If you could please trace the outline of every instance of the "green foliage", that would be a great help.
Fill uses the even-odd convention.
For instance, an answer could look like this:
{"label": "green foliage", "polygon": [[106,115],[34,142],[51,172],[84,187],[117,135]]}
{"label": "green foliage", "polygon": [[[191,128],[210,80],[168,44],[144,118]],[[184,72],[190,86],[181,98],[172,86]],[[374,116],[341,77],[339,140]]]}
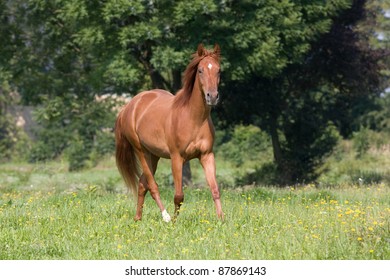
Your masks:
{"label": "green foliage", "polygon": [[91,151],[90,144],[91,143],[88,143],[79,137],[74,137],[69,145],[69,146],[66,151],[67,156],[69,163],[69,171],[74,171],[79,170],[86,167],[87,165],[87,160],[89,159],[90,149]]}
{"label": "green foliage", "polygon": [[[284,183],[312,180],[316,177],[315,171],[332,148],[337,138],[334,127],[345,137],[359,126],[359,117],[369,109],[379,89],[378,62],[382,52],[369,47],[366,33],[355,28],[365,15],[365,1],[356,0],[316,1],[215,1],[209,0],[181,1],[86,1],[67,1],[17,0],[0,2],[4,9],[0,14],[6,24],[0,31],[8,43],[0,48],[6,59],[0,58],[0,70],[3,63],[13,76],[13,83],[17,86],[25,101],[51,107],[42,109],[40,141],[33,150],[32,159],[55,158],[66,149],[70,158],[80,156],[71,165],[87,166],[100,152],[94,152],[94,144],[100,135],[110,143],[108,135],[101,134],[101,128],[114,126],[105,124],[106,119],[90,106],[95,95],[106,93],[136,93],[145,88],[163,88],[174,92],[181,87],[181,73],[199,42],[210,45],[220,43],[223,57],[222,64],[223,74],[221,88],[222,106],[218,109],[221,123],[231,127],[238,123],[252,124],[271,135],[275,163]],[[233,149],[230,156],[238,165],[244,162]],[[253,154],[263,152],[255,150]]]}
{"label": "green foliage", "polygon": [[88,102],[81,100],[76,96],[71,95],[66,98],[56,98],[48,100],[44,106],[37,110],[36,118],[38,123],[42,126],[37,134],[38,140],[31,151],[30,158],[31,162],[54,159],[59,156],[65,151],[69,162],[69,170],[76,170],[87,166],[96,164],[96,161],[105,155],[114,152],[114,138],[112,132],[116,115],[115,107],[118,101],[112,98],[108,97],[91,100]]}
{"label": "green foliage", "polygon": [[390,92],[386,92],[381,94],[380,98],[376,99],[374,104],[374,108],[360,117],[359,121],[362,125],[367,127],[374,131],[383,132],[390,134]]}
{"label": "green foliage", "polygon": [[[45,79],[56,82],[55,87],[50,86],[45,89],[45,93],[58,92],[57,86],[73,88],[69,82],[81,76],[80,86],[86,83],[96,89],[113,87],[117,90],[132,89],[138,90],[146,80],[141,81],[139,73],[144,71],[150,75],[152,85],[172,89],[177,77],[168,74],[178,71],[182,73],[189,55],[200,41],[210,44],[217,42],[222,46],[225,58],[224,67],[228,79],[241,80],[247,75],[254,72],[263,76],[272,77],[281,73],[289,64],[300,61],[310,48],[311,42],[330,29],[333,17],[350,5],[350,1],[340,0],[327,3],[318,0],[309,4],[290,1],[279,1],[271,0],[259,3],[227,1],[167,1],[159,2],[137,1],[65,1],[47,2],[39,0],[34,0],[25,5],[15,4],[23,18],[24,29],[35,36],[27,37],[34,42],[32,48],[28,50],[37,62],[48,72]],[[117,64],[121,65],[117,70],[121,78],[113,80],[110,74]],[[39,72],[44,69],[35,67],[33,79],[41,79]],[[69,74],[69,79],[61,81],[58,71]],[[25,92],[27,99],[31,98],[31,90]],[[127,84],[122,83],[125,76]],[[153,75],[159,76],[156,80]]]}
{"label": "green foliage", "polygon": [[390,172],[389,168],[390,164],[390,138],[388,134],[384,132],[376,132],[363,127],[360,131],[356,132],[352,138],[347,140],[341,140],[327,160],[321,171],[321,175],[317,180],[318,184],[325,185],[353,184],[368,185],[377,183],[390,184]]}
{"label": "green foliage", "polygon": [[14,76],[13,75],[12,67],[15,61],[15,52],[19,49],[20,45],[19,30],[15,21],[11,21],[12,13],[8,6],[8,1],[0,0],[0,36],[1,40],[0,47],[0,161],[8,160],[18,158],[24,153],[27,148],[27,137],[19,127],[17,127],[14,117],[9,112],[9,107],[14,105],[18,102],[15,97],[13,81]]}
{"label": "green foliage", "polygon": [[358,131],[353,133],[353,139],[352,137],[354,149],[358,158],[362,157],[368,150],[370,148],[369,135],[369,129],[363,127]]}
{"label": "green foliage", "polygon": [[134,59],[127,54],[120,53],[113,56],[111,61],[108,64],[106,68],[102,78],[107,81],[108,84],[113,85],[119,90],[122,89],[125,91],[136,92],[144,80],[144,76],[140,70],[131,66]]}
{"label": "green foliage", "polygon": [[23,129],[17,126],[16,121],[16,116],[10,115],[9,108],[16,105],[18,102],[16,94],[11,91],[11,87],[9,83],[10,76],[8,72],[0,68],[0,162],[13,159],[16,160],[20,159],[24,159],[24,155],[28,149],[29,143],[28,138]]}
{"label": "green foliage", "polygon": [[112,128],[104,128],[104,129],[97,131],[96,135],[95,136],[94,146],[92,151],[94,153],[92,158],[95,158],[94,162],[98,163],[97,162],[97,161],[105,156],[110,155],[115,151],[115,139],[114,135],[113,130]]}
{"label": "green foliage", "polygon": [[258,184],[263,184],[272,185],[276,183],[276,170],[275,166],[272,162],[273,157],[272,152],[272,146],[269,135],[268,135],[258,127],[251,125],[237,125],[230,134],[224,135],[222,143],[217,144],[217,149],[216,151],[217,157],[230,164],[229,168],[232,170],[233,177],[223,175],[218,178],[221,184],[228,187]]}
{"label": "green foliage", "polygon": [[224,143],[221,147],[218,148],[218,153],[227,161],[233,163],[235,167],[239,167],[248,161],[252,162],[256,162],[260,163],[265,158],[269,158],[272,153],[271,150],[272,149],[268,135],[257,127],[252,125],[246,126],[240,125],[235,126],[231,136],[228,142]]}
{"label": "green foliage", "polygon": [[[312,125],[304,126],[308,130],[304,133],[291,135],[287,141],[282,143],[286,156],[286,161],[283,167],[285,172],[287,170],[292,177],[282,183],[288,183],[291,179],[297,182],[314,181],[319,176],[318,169],[324,162],[326,158],[331,152],[341,138],[338,131],[335,126],[331,123],[324,124],[319,122],[316,127],[313,122]],[[297,126],[300,126],[299,121],[297,121]]]}
{"label": "green foliage", "polygon": [[1,114],[0,117],[0,161],[8,160],[11,159],[13,152],[15,146],[18,140],[18,136],[19,130],[15,125],[14,120],[13,122],[13,117],[8,114]]}
{"label": "green foliage", "polygon": [[259,185],[272,186],[276,186],[280,184],[279,174],[277,167],[275,163],[271,161],[271,158],[269,158],[268,163],[266,160],[264,163],[255,165],[254,168],[249,168],[242,170],[236,170],[234,184],[229,186],[255,186]]}
{"label": "green foliage", "polygon": [[[371,45],[375,48],[388,48],[390,45],[390,18],[388,15],[390,8],[388,1],[384,0],[367,0],[366,3],[366,8],[368,15],[369,13],[368,19],[369,23],[365,22],[359,25],[359,28],[375,34],[376,35],[369,38]],[[388,62],[388,57],[386,58]]]}
{"label": "green foliage", "polygon": [[[373,50],[365,39],[366,34],[359,33],[356,29],[350,28],[364,19],[365,11],[364,1],[340,2],[315,2],[311,5],[303,5],[302,14],[296,18],[301,20],[297,29],[288,28],[278,34],[281,38],[276,42],[287,42],[281,39],[288,35],[295,34],[294,30],[306,31],[302,41],[293,35],[294,43],[279,46],[291,54],[283,67],[283,61],[279,61],[283,56],[278,55],[278,59],[273,60],[276,68],[281,62],[281,69],[273,73],[262,70],[249,72],[244,79],[238,81],[226,80],[223,92],[229,97],[224,102],[223,107],[218,108],[220,119],[227,123],[254,123],[271,136],[275,160],[281,184],[289,184],[314,180],[318,175],[318,171],[325,158],[332,150],[341,136],[348,137],[359,125],[359,116],[373,109],[373,102],[383,89],[380,79],[382,65],[377,58],[384,54],[384,50]],[[299,51],[293,51],[293,47],[298,47]],[[275,45],[269,49],[278,49]],[[267,57],[273,57],[268,51]],[[309,25],[305,26],[310,22],[314,25]]]}
{"label": "green foliage", "polygon": [[353,145],[353,149],[356,155],[356,158],[361,158],[368,153],[369,149],[379,150],[389,145],[390,141],[390,135],[387,130],[379,131],[372,130],[366,127],[361,127],[359,131],[354,132],[351,139]]}

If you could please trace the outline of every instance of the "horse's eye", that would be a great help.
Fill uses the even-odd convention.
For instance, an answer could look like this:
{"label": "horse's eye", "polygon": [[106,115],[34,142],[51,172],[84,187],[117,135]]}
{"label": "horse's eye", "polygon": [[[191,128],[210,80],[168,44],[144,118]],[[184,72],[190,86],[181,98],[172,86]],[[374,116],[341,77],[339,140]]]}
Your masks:
{"label": "horse's eye", "polygon": [[203,69],[201,68],[199,68],[198,71],[199,74],[202,74],[203,73]]}

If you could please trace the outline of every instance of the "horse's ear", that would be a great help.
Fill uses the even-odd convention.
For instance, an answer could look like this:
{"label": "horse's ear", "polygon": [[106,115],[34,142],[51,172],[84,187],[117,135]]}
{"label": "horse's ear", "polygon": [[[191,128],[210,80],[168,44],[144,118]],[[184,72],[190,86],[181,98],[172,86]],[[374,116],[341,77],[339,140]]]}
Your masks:
{"label": "horse's ear", "polygon": [[203,44],[201,42],[198,46],[197,51],[198,56],[203,56],[205,53],[205,49]]}
{"label": "horse's ear", "polygon": [[214,47],[214,54],[216,54],[219,58],[221,54],[221,50],[219,44],[216,43]]}

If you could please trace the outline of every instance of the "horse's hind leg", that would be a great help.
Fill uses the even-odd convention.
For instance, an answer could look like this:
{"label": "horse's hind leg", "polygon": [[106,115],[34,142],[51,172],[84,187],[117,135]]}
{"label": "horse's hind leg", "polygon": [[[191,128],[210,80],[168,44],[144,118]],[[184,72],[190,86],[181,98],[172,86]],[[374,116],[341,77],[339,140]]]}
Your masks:
{"label": "horse's hind leg", "polygon": [[[142,219],[142,214],[144,203],[145,197],[150,188],[145,175],[143,172],[139,180],[138,194],[137,209],[136,214],[134,218],[135,221],[138,221]],[[148,161],[148,165],[149,165],[153,175],[154,175],[156,171],[159,158],[152,155],[150,157],[150,161]]]}
{"label": "horse's hind leg", "polygon": [[142,173],[142,176],[140,177],[138,189],[138,197],[136,214],[134,218],[135,221],[138,221],[142,219],[142,214],[145,196],[148,190],[148,187],[146,178]]}
{"label": "horse's hind leg", "polygon": [[[141,217],[142,215],[142,208],[145,196],[147,191],[150,191],[152,198],[154,199],[162,214],[164,221],[169,222],[171,219],[164,206],[161,200],[157,184],[154,178],[154,174],[156,170],[159,158],[145,151],[139,153],[139,158],[143,171],[140,182],[140,188],[142,186],[146,191],[139,191],[138,198],[138,202],[136,218]],[[140,214],[140,216],[137,215]]]}

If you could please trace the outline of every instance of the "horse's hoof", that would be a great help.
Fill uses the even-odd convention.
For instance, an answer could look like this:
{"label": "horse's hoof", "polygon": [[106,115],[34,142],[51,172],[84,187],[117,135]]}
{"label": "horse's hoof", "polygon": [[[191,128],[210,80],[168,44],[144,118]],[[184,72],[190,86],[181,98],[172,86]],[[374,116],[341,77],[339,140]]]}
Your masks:
{"label": "horse's hoof", "polygon": [[138,216],[135,216],[134,219],[135,222],[141,221],[142,218]]}
{"label": "horse's hoof", "polygon": [[171,218],[167,211],[164,209],[162,212],[162,217],[165,222],[170,222],[171,220]]}

